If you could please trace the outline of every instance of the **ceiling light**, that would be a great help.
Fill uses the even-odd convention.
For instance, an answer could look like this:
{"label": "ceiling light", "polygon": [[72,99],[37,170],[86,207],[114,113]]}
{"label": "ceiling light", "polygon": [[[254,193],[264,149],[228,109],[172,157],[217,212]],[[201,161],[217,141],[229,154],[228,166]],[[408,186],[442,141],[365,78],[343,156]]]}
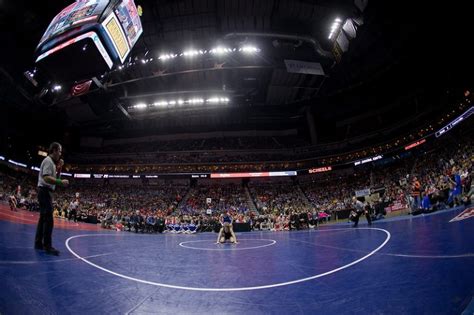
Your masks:
{"label": "ceiling light", "polygon": [[139,109],[143,109],[147,108],[147,105],[143,103],[141,103],[134,105],[133,108]]}
{"label": "ceiling light", "polygon": [[214,97],[207,99],[207,102],[210,103],[217,103],[219,102],[219,98],[217,97]]}
{"label": "ceiling light", "polygon": [[254,53],[259,51],[259,49],[253,46],[244,46],[240,49],[244,52],[247,53]]}
{"label": "ceiling light", "polygon": [[224,54],[231,51],[230,49],[223,47],[219,47],[221,46],[214,48],[210,50],[210,53],[220,55]]}
{"label": "ceiling light", "polygon": [[204,99],[200,98],[194,98],[187,101],[190,104],[200,104],[204,103]]}
{"label": "ceiling light", "polygon": [[177,54],[163,54],[158,57],[159,60],[164,60],[162,61],[170,59],[177,57]]}
{"label": "ceiling light", "polygon": [[153,103],[154,106],[159,107],[164,107],[168,105],[168,102],[164,101],[161,101]]}
{"label": "ceiling light", "polygon": [[199,54],[199,51],[195,50],[186,50],[188,51],[184,51],[182,55],[186,56],[187,57],[191,57],[196,55]]}

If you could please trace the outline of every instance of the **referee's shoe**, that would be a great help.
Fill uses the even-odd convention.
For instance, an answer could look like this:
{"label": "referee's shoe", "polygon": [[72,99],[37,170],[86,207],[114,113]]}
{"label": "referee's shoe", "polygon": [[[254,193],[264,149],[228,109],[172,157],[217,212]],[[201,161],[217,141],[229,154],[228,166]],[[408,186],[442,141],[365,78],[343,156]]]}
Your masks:
{"label": "referee's shoe", "polygon": [[60,253],[61,252],[53,247],[47,247],[47,248],[45,247],[44,249],[46,254],[52,255],[59,256]]}

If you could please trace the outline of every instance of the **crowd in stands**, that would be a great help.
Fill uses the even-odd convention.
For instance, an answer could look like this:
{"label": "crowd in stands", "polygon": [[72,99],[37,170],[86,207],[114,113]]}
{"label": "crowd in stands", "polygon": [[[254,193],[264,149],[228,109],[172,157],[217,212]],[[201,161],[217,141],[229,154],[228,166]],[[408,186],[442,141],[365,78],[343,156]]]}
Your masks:
{"label": "crowd in stands", "polygon": [[368,155],[375,155],[388,148],[387,146],[380,146],[367,150],[362,150],[345,154],[335,154],[339,151],[329,146],[305,147],[291,148],[291,147],[268,150],[263,149],[242,151],[238,146],[227,151],[214,151],[210,150],[196,151],[184,150],[186,151],[141,152],[137,149],[129,150],[136,146],[132,144],[128,149],[120,151],[118,147],[96,150],[101,154],[91,153],[70,154],[66,170],[81,172],[87,171],[94,172],[111,172],[115,171],[126,172],[160,172],[164,173],[173,172],[251,171],[274,170],[281,170],[291,168],[301,168],[307,166],[314,166],[315,161],[314,157],[319,156],[318,161],[324,163],[342,162],[362,158]]}
{"label": "crowd in stands", "polygon": [[242,186],[234,183],[225,183],[227,184],[215,185],[217,184],[209,185],[200,185],[194,188],[192,188],[185,203],[180,208],[181,213],[198,214],[203,214],[207,212],[214,213],[221,213],[225,211],[230,211],[231,213],[240,214],[247,213],[249,209],[248,204],[248,200]]}
{"label": "crowd in stands", "polygon": [[143,153],[136,150],[130,151],[124,150],[117,154],[101,152],[101,154],[71,154],[70,160],[65,167],[68,172],[75,172],[110,173],[114,172],[129,173],[162,173],[185,172],[234,172],[257,171],[278,171],[290,169],[299,169],[318,165],[337,164],[349,162],[381,154],[387,150],[400,147],[402,145],[410,143],[415,140],[416,136],[410,136],[380,144],[375,146],[346,153],[339,153],[341,148],[337,149],[334,145],[325,145],[288,148],[276,150],[248,151],[241,151],[237,148],[227,151],[184,151]]}
{"label": "crowd in stands", "polygon": [[222,153],[208,152],[175,152],[173,153],[169,152],[167,153],[141,154],[125,155],[90,155],[72,156],[70,163],[95,164],[103,165],[112,164],[181,164],[188,163],[192,164],[207,163],[230,163],[254,162],[277,161],[285,161],[291,159],[290,154],[272,153],[264,152],[260,153],[238,152],[230,152],[226,154]]}
{"label": "crowd in stands", "polygon": [[335,211],[351,208],[351,199],[355,191],[370,188],[379,188],[380,193],[377,199],[370,202],[374,208],[379,204],[385,206],[397,204],[403,206],[410,206],[414,212],[428,212],[449,207],[457,206],[469,202],[472,179],[472,173],[474,160],[473,142],[469,139],[457,144],[439,148],[435,151],[427,152],[421,155],[393,161],[392,165],[382,165],[343,176],[334,176],[330,173],[312,177],[308,181],[300,180],[300,184],[308,198],[314,207],[324,210]]}
{"label": "crowd in stands", "polygon": [[162,141],[152,141],[132,143],[109,145],[103,146],[99,148],[84,148],[83,152],[96,153],[96,152],[105,153],[128,152],[153,152],[186,151],[232,150],[261,149],[274,149],[289,148],[307,146],[309,143],[297,136],[279,136],[275,137],[269,136],[257,136],[251,137],[249,136],[245,137],[215,137],[208,139],[185,139]]}
{"label": "crowd in stands", "polygon": [[249,182],[249,189],[254,199],[256,206],[260,213],[278,213],[278,214],[286,212],[301,211],[307,207],[304,196],[300,195],[299,192],[292,181],[288,180],[289,181],[271,182]]}
{"label": "crowd in stands", "polygon": [[[182,182],[143,182],[138,178],[136,182],[112,183],[101,180],[77,180],[67,189],[58,189],[55,195],[55,214],[58,218],[101,224],[104,228],[148,232],[193,233],[197,231],[213,230],[222,212],[229,212],[237,223],[248,223],[254,229],[280,230],[310,228],[328,220],[335,212],[351,208],[353,192],[369,188],[373,191],[366,201],[375,212],[384,212],[385,208],[410,206],[413,213],[428,212],[469,203],[473,195],[472,181],[474,156],[473,142],[468,136],[466,139],[427,148],[426,152],[399,159],[394,158],[387,163],[374,163],[348,170],[323,173],[284,180],[271,179],[267,181],[254,180],[229,183],[216,182],[191,184]],[[24,174],[2,169],[0,176],[0,200],[8,201],[11,195],[15,195],[18,208],[24,207],[32,211],[37,211],[36,192],[36,180],[34,176],[28,177]]]}
{"label": "crowd in stands", "polygon": [[303,163],[291,162],[285,162],[281,163],[277,162],[264,162],[260,163],[249,163],[227,164],[211,164],[167,165],[162,164],[146,165],[136,165],[132,164],[128,165],[111,165],[107,164],[101,165],[66,165],[65,170],[69,172],[86,173],[120,173],[124,174],[137,173],[143,174],[152,173],[194,173],[217,172],[268,171],[280,171],[286,169],[295,169],[303,167]]}
{"label": "crowd in stands", "polygon": [[[340,142],[326,143],[321,143],[315,146],[300,137],[295,136],[259,137],[215,137],[211,139],[192,139],[165,141],[149,140],[145,142],[116,144],[112,145],[108,144],[97,148],[81,148],[80,153],[71,152],[68,158],[67,170],[74,172],[111,172],[115,171],[131,173],[156,172],[164,173],[173,172],[204,172],[281,170],[291,168],[311,167],[318,164],[338,164],[380,154],[387,150],[391,150],[410,143],[425,136],[433,127],[421,129],[399,136],[388,141],[383,137],[369,146],[364,148],[368,144],[362,140],[352,139]],[[352,151],[356,143],[361,149]]]}
{"label": "crowd in stands", "polygon": [[472,195],[472,187],[474,156],[474,144],[471,138],[452,146],[440,148],[436,154],[437,158],[433,158],[431,152],[423,156],[416,164],[414,168],[414,172],[417,176],[416,180],[420,183],[419,193],[412,193],[412,198],[419,194],[419,201],[413,200],[411,202],[416,202],[416,206],[426,211],[431,211],[447,207],[457,206],[468,202]]}

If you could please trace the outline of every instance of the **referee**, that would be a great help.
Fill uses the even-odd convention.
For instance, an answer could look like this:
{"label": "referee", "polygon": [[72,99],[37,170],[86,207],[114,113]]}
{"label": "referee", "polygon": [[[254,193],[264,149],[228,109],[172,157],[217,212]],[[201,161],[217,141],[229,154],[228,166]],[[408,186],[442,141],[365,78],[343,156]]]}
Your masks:
{"label": "referee", "polygon": [[366,205],[355,197],[352,198],[353,202],[353,206],[355,210],[356,214],[353,219],[354,223],[353,227],[357,227],[358,225],[359,219],[362,214],[365,214],[368,224],[368,225],[372,225],[372,221],[368,210]]}
{"label": "referee", "polygon": [[54,224],[53,215],[53,209],[52,194],[54,191],[56,186],[66,186],[69,184],[68,180],[61,180],[58,175],[56,178],[56,164],[61,167],[64,162],[60,157],[62,153],[62,147],[58,142],[53,142],[49,148],[49,155],[42,161],[39,173],[38,182],[38,198],[40,211],[40,215],[37,227],[34,249],[43,250],[48,254],[59,255],[59,251],[52,246],[52,232]]}

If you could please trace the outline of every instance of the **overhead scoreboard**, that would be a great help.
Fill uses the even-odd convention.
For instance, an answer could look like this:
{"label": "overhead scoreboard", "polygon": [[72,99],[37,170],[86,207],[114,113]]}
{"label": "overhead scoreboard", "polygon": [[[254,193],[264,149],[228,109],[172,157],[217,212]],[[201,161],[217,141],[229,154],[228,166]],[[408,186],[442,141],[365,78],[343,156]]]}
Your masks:
{"label": "overhead scoreboard", "polygon": [[137,42],[143,31],[137,8],[133,0],[80,0],[69,5],[56,15],[46,30],[37,47],[35,54],[36,65],[58,80],[78,80],[90,78],[99,74],[103,73],[124,62]]}

